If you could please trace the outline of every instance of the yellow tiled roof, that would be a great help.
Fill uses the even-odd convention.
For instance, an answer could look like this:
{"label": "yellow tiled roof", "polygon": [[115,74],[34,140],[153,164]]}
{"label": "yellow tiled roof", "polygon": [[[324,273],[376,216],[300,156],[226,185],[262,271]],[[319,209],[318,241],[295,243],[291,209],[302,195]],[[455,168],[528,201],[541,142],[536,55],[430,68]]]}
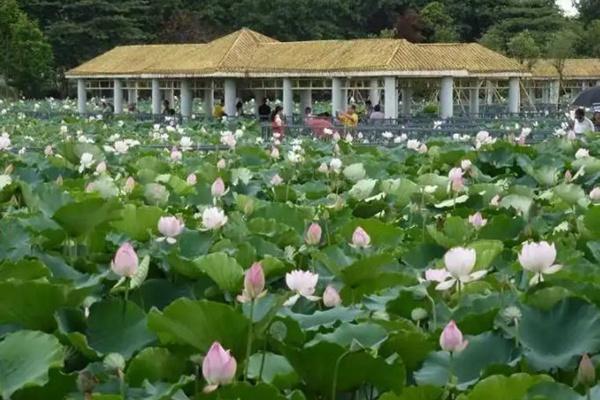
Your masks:
{"label": "yellow tiled roof", "polygon": [[[600,59],[567,59],[565,62],[563,72],[563,79],[595,79],[600,80]],[[559,73],[553,60],[539,60],[533,65],[532,71],[533,77],[549,79],[559,77]]]}
{"label": "yellow tiled roof", "polygon": [[477,44],[413,44],[403,39],[375,39],[280,42],[246,28],[205,44],[119,46],[67,72],[67,77],[125,76],[236,76],[309,75],[360,74],[392,72],[396,74],[421,75],[451,74],[457,76],[466,76],[470,74],[504,74],[517,75],[526,73],[518,62]]}

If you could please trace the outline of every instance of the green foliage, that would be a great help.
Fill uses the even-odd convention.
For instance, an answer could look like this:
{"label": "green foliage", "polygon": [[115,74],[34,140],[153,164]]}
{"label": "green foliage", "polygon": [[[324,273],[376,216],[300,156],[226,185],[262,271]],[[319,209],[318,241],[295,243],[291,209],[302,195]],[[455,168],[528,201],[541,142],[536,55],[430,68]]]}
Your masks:
{"label": "green foliage", "polygon": [[28,97],[36,97],[41,95],[53,78],[51,68],[53,60],[52,51],[44,36],[36,24],[30,20],[26,14],[20,10],[16,0],[3,0],[0,4],[0,43],[2,43],[2,51],[0,55],[0,77],[3,75],[8,85],[12,86]]}
{"label": "green foliage", "polygon": [[428,40],[432,42],[453,42],[458,40],[458,34],[454,28],[454,20],[447,12],[446,8],[443,3],[435,1],[426,5],[421,11],[421,17],[426,27],[427,31]]}
{"label": "green foliage", "polygon": [[526,64],[529,70],[535,62],[535,59],[540,56],[540,49],[532,35],[527,31],[523,31],[514,36],[508,43],[508,53],[522,64]]}

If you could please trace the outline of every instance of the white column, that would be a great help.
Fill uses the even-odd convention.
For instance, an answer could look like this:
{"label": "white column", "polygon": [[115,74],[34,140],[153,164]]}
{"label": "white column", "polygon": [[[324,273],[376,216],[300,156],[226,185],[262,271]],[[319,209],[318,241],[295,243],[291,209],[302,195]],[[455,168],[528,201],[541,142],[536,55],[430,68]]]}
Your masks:
{"label": "white column", "polygon": [[346,86],[348,86],[348,82],[344,80],[342,84],[343,84],[344,87],[342,89],[342,107],[343,111],[347,111],[349,106],[349,101],[348,97],[349,92]]}
{"label": "white column", "polygon": [[600,86],[600,80],[597,80],[596,82],[596,86]]}
{"label": "white column", "polygon": [[114,113],[117,114],[122,114],[123,110],[123,92],[122,81],[116,78],[113,82],[113,99]]}
{"label": "white column", "polygon": [[77,79],[77,87],[78,109],[78,113],[82,115],[86,113],[86,105],[87,99],[86,84],[85,80],[81,79]]}
{"label": "white column", "polygon": [[589,86],[588,81],[583,81],[582,84],[582,91],[583,91],[587,90]]}
{"label": "white column", "polygon": [[481,83],[477,80],[472,82],[473,87],[469,88],[469,100],[470,106],[469,111],[471,115],[475,116],[479,115],[480,111],[480,99],[479,97],[480,93],[479,88]]}
{"label": "white column", "polygon": [[453,117],[453,110],[454,106],[453,97],[453,90],[454,90],[452,77],[445,77],[441,79],[440,96],[440,117],[444,119]]}
{"label": "white column", "polygon": [[254,112],[256,117],[258,118],[259,116],[259,109],[262,104],[265,97],[265,91],[256,89],[253,91],[254,101]]}
{"label": "white column", "polygon": [[138,94],[137,83],[135,83],[136,86],[137,87],[128,89],[128,103],[131,104],[136,104],[138,101]]}
{"label": "white column", "polygon": [[236,112],[236,81],[232,79],[226,79],[224,82],[224,99],[225,113],[229,116],[235,116]]}
{"label": "white column", "polygon": [[385,110],[384,114],[386,119],[398,119],[398,94],[396,81],[396,77],[384,77],[384,102]]}
{"label": "white column", "polygon": [[213,83],[212,81],[208,81],[207,87],[204,91],[204,101],[203,108],[205,113],[205,117],[211,117],[213,112],[214,106],[214,92]]}
{"label": "white column", "polygon": [[374,106],[380,103],[381,99],[380,98],[381,96],[379,86],[379,79],[374,78],[376,79],[371,79],[370,83],[369,94],[369,98],[371,101],[373,106]]}
{"label": "white column", "polygon": [[489,80],[486,80],[486,86],[485,93],[486,101],[486,105],[492,105],[494,101],[495,89],[495,83]]}
{"label": "white column", "polygon": [[157,115],[161,113],[161,100],[160,81],[157,79],[152,79],[152,114]]}
{"label": "white column", "polygon": [[402,115],[405,116],[410,116],[412,111],[411,112],[412,100],[412,88],[407,86],[408,87],[404,87],[401,89],[402,103]]}
{"label": "white column", "polygon": [[346,111],[343,109],[342,90],[342,80],[339,78],[332,78],[331,96],[332,114],[335,117],[339,112]]}
{"label": "white column", "polygon": [[560,98],[560,81],[558,80],[553,80],[551,81],[550,82],[550,104],[558,105]]}
{"label": "white column", "polygon": [[292,118],[294,111],[294,102],[293,95],[292,82],[290,78],[283,78],[283,94],[282,98],[283,104],[283,113],[285,117]]}
{"label": "white column", "polygon": [[191,117],[193,109],[193,97],[191,85],[191,81],[183,79],[180,84],[181,90],[181,112],[182,116],[187,118]]}
{"label": "white column", "polygon": [[167,89],[165,94],[165,98],[169,103],[169,107],[174,109],[175,107],[175,100],[174,89],[171,85],[171,87]]}
{"label": "white column", "polygon": [[520,112],[521,99],[520,98],[520,78],[509,78],[509,86],[508,109],[509,113],[516,114]]}
{"label": "white column", "polygon": [[312,108],[312,90],[310,89],[303,89],[301,92],[301,112],[304,113],[304,110],[308,107]]}

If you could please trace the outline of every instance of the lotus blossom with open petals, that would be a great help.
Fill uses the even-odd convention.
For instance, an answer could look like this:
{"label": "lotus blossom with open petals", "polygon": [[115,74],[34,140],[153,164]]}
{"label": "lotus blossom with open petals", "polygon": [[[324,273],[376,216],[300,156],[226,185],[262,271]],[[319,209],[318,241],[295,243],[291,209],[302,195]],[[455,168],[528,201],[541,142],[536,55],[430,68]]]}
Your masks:
{"label": "lotus blossom with open petals", "polygon": [[484,270],[480,271],[472,272],[476,262],[476,253],[474,249],[456,247],[449,250],[444,256],[444,263],[450,279],[448,279],[440,283],[436,286],[436,290],[448,290],[456,284],[459,289],[466,283],[480,279],[486,275],[487,271]]}
{"label": "lotus blossom with open petals", "polygon": [[544,280],[543,274],[553,274],[562,269],[562,265],[554,264],[557,253],[554,244],[549,244],[546,240],[538,243],[532,242],[528,243],[524,243],[521,251],[518,256],[519,261],[523,269],[534,273],[534,275],[530,281],[530,285],[536,285]]}
{"label": "lotus blossom with open petals", "polygon": [[300,297],[304,297],[311,301],[315,301],[319,300],[319,297],[313,295],[315,291],[317,283],[318,283],[319,275],[308,271],[298,270],[294,270],[286,274],[286,283],[289,289],[296,293],[283,304],[286,306],[293,306],[298,301]]}

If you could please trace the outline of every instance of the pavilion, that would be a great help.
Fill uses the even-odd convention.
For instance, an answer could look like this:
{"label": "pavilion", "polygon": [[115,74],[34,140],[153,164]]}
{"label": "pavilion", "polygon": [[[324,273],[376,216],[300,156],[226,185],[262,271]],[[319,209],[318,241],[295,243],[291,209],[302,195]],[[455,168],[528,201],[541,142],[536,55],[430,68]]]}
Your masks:
{"label": "pavilion", "polygon": [[151,94],[153,114],[160,114],[162,99],[173,100],[175,95],[179,96],[182,117],[192,116],[194,98],[202,97],[204,110],[212,110],[216,96],[223,99],[225,111],[228,115],[235,115],[237,99],[251,93],[257,106],[266,93],[275,93],[282,99],[285,116],[293,115],[297,99],[301,110],[312,104],[313,92],[318,91],[330,94],[332,114],[346,110],[349,92],[362,94],[374,104],[383,104],[386,119],[394,119],[401,115],[410,115],[414,83],[425,81],[436,90],[440,117],[449,118],[453,116],[455,104],[463,99],[470,115],[479,115],[481,100],[489,99],[491,91],[503,86],[507,96],[506,112],[518,113],[521,108],[522,79],[532,78],[532,73],[516,61],[475,43],[429,44],[413,44],[403,39],[372,39],[281,42],[247,29],[242,29],[205,44],[151,45],[119,46],[67,72],[66,77],[77,81],[78,111],[84,115],[86,111],[87,92],[98,90],[111,91],[115,114],[123,113],[125,93],[129,103],[136,103],[141,90]]}

